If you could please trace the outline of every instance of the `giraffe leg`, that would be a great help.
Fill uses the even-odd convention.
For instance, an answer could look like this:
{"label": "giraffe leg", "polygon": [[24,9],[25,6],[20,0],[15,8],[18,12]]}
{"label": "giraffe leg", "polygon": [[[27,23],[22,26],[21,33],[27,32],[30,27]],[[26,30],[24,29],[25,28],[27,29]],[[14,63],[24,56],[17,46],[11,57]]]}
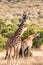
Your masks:
{"label": "giraffe leg", "polygon": [[14,47],[14,51],[13,60],[13,65],[15,65],[16,59],[16,47]]}
{"label": "giraffe leg", "polygon": [[13,60],[13,65],[16,65],[17,61],[17,56],[16,51],[17,53],[16,47],[14,47],[14,51]]}
{"label": "giraffe leg", "polygon": [[28,57],[30,54],[30,50],[28,46]]}
{"label": "giraffe leg", "polygon": [[19,48],[17,46],[16,53],[16,61],[15,65],[18,65],[18,61],[19,53]]}
{"label": "giraffe leg", "polygon": [[5,61],[7,59],[8,53],[8,49],[6,52]]}
{"label": "giraffe leg", "polygon": [[16,54],[15,51],[15,46],[14,49],[14,55],[11,57],[14,59]]}
{"label": "giraffe leg", "polygon": [[7,65],[11,65],[11,47],[8,52],[7,64]]}
{"label": "giraffe leg", "polygon": [[19,56],[20,46],[16,46],[18,47],[15,47],[14,51],[15,49],[15,58],[16,62],[15,60],[15,65],[18,65],[18,60]]}
{"label": "giraffe leg", "polygon": [[18,58],[20,58],[20,55],[19,55],[21,47],[21,43],[18,47],[18,53],[17,51],[18,55]]}
{"label": "giraffe leg", "polygon": [[32,56],[32,53],[30,48],[28,51],[28,56]]}
{"label": "giraffe leg", "polygon": [[22,56],[24,59],[24,47],[22,45]]}
{"label": "giraffe leg", "polygon": [[14,48],[14,52],[13,59],[16,58],[17,54],[17,50],[18,50],[15,46]]}
{"label": "giraffe leg", "polygon": [[17,63],[17,57],[18,53],[17,55],[18,49],[19,48],[15,46],[14,48],[14,52],[13,61],[13,65],[16,65]]}
{"label": "giraffe leg", "polygon": [[16,59],[15,57],[16,60],[15,65],[18,65],[18,61],[19,55],[20,48],[21,47],[17,46],[16,51]]}
{"label": "giraffe leg", "polygon": [[4,59],[6,60],[8,56],[8,52],[9,48],[7,45],[6,51],[6,55]]}

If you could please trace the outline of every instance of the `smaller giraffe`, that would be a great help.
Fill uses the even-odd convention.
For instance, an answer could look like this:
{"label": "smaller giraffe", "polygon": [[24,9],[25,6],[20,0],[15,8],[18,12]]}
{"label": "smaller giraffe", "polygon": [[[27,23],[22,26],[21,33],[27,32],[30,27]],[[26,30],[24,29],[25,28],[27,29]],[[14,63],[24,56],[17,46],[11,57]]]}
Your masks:
{"label": "smaller giraffe", "polygon": [[33,43],[33,39],[37,37],[38,36],[40,36],[40,33],[35,33],[37,34],[33,34],[29,36],[25,39],[23,40],[22,45],[22,55],[24,58],[24,51],[28,46],[28,54],[29,56],[29,52],[31,48]]}

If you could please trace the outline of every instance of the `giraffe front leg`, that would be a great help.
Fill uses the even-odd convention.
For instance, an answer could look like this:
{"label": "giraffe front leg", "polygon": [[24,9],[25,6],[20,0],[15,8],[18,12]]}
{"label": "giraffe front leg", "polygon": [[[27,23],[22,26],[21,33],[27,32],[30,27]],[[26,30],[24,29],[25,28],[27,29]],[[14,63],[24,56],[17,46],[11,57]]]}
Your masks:
{"label": "giraffe front leg", "polygon": [[16,59],[16,48],[15,45],[13,51],[14,49],[14,55],[12,56],[13,60],[13,65],[15,65]]}
{"label": "giraffe front leg", "polygon": [[22,45],[22,56],[24,59],[24,47]]}
{"label": "giraffe front leg", "polygon": [[30,50],[28,46],[28,57],[30,54]]}
{"label": "giraffe front leg", "polygon": [[31,51],[32,43],[29,47],[28,45],[28,56],[31,56],[32,55]]}
{"label": "giraffe front leg", "polygon": [[8,46],[6,49],[6,54],[4,59],[6,60],[8,56],[8,52],[9,48]]}
{"label": "giraffe front leg", "polygon": [[28,48],[28,56],[32,56],[31,49],[32,48]]}
{"label": "giraffe front leg", "polygon": [[13,65],[17,65],[18,63],[17,64],[18,54],[18,47],[16,45],[14,48],[14,52],[13,61]]}
{"label": "giraffe front leg", "polygon": [[6,52],[5,61],[7,59],[8,53],[8,49]]}
{"label": "giraffe front leg", "polygon": [[14,55],[12,57],[14,61],[16,54],[15,50],[16,52],[15,46],[13,50],[14,50]]}
{"label": "giraffe front leg", "polygon": [[18,65],[18,58],[19,54],[18,56],[19,52],[18,47],[16,49],[16,56],[15,60],[16,58],[15,65]]}
{"label": "giraffe front leg", "polygon": [[7,65],[11,65],[11,47],[8,52],[7,64]]}
{"label": "giraffe front leg", "polygon": [[18,65],[19,54],[21,46],[22,45],[18,45],[16,51],[16,61],[15,65]]}

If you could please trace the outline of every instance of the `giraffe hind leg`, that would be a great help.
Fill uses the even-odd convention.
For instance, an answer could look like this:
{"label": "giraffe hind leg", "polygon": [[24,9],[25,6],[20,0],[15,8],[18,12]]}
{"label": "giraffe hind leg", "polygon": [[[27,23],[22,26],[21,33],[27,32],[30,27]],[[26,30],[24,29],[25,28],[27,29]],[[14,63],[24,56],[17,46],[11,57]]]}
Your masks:
{"label": "giraffe hind leg", "polygon": [[5,61],[7,59],[8,53],[8,49],[6,52]]}

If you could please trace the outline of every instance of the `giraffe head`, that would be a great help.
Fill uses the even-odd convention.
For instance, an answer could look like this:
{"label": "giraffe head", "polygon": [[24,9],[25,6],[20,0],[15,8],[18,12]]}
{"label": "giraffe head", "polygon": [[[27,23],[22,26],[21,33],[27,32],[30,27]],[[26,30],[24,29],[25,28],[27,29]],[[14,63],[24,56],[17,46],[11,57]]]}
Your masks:
{"label": "giraffe head", "polygon": [[37,37],[40,37],[40,33],[38,32],[34,34],[33,34],[32,38],[33,36],[33,39]]}
{"label": "giraffe head", "polygon": [[31,36],[27,36],[29,37],[27,38],[32,40],[37,37],[40,37],[40,33],[38,31],[38,33],[30,35]]}
{"label": "giraffe head", "polygon": [[36,38],[37,36],[40,37],[40,33],[38,31],[36,34]]}
{"label": "giraffe head", "polygon": [[27,17],[26,12],[23,12],[22,18],[24,20],[22,21],[26,21]]}
{"label": "giraffe head", "polygon": [[21,22],[20,25],[17,26],[19,26],[23,24],[25,24],[27,17],[27,16],[26,12],[23,12],[22,17],[23,18],[19,18],[19,22]]}

